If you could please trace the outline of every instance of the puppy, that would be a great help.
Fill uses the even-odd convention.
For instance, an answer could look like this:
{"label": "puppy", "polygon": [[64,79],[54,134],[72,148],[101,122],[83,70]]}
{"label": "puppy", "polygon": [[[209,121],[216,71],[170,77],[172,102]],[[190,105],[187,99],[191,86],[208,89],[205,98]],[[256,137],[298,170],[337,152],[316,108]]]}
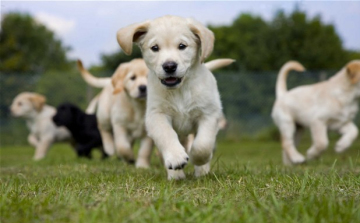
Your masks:
{"label": "puppy", "polygon": [[136,139],[140,139],[141,141],[136,163],[136,167],[143,168],[148,168],[150,164],[150,159],[153,143],[151,139],[147,136],[144,125],[145,108],[146,104],[147,88],[147,74],[148,70],[145,63],[142,59],[135,59],[129,62],[121,64],[115,72],[112,78],[97,78],[93,76],[85,69],[80,61],[78,61],[78,67],[85,81],[91,86],[103,88],[99,96],[97,115],[98,125],[103,142],[104,148],[107,154],[111,155],[115,154],[130,163],[133,163],[135,159],[132,147]]}
{"label": "puppy", "polygon": [[[117,34],[118,43],[126,54],[131,54],[133,42],[137,43],[141,49],[145,62],[149,69],[148,88],[148,96],[146,112],[146,127],[149,135],[154,141],[162,154],[168,173],[168,179],[177,179],[186,178],[183,170],[189,159],[195,166],[195,176],[199,177],[208,173],[210,169],[210,163],[222,114],[222,107],[216,81],[213,75],[203,63],[206,58],[211,54],[214,42],[214,35],[209,29],[194,20],[173,16],[165,16],[150,21],[134,24],[119,30]],[[185,148],[191,143],[187,143],[188,134],[195,134],[195,138],[190,148]]]}
{"label": "puppy", "polygon": [[25,119],[30,132],[28,136],[28,142],[36,148],[34,158],[34,160],[39,160],[44,158],[49,148],[54,142],[71,140],[71,134],[66,128],[62,127],[56,127],[51,118],[55,115],[56,111],[54,107],[45,104],[46,98],[40,94],[28,92],[23,92],[15,97],[10,108],[11,112],[14,117],[21,117]]}
{"label": "puppy", "polygon": [[[129,162],[134,162],[134,156],[132,148],[135,140],[140,139],[141,141],[140,148],[136,162],[136,167],[141,168],[148,168],[150,164],[150,158],[153,146],[153,141],[147,135],[145,129],[145,103],[147,92],[147,79],[148,69],[145,63],[142,59],[135,59],[130,62],[121,64],[117,69],[111,78],[97,78],[91,75],[83,66],[80,60],[78,62],[78,67],[84,79],[89,85],[103,89],[99,97],[97,116],[100,132],[102,137],[105,150],[109,155],[116,154]],[[234,60],[228,59],[219,59],[211,61],[206,64],[210,69],[217,69],[231,64]]]}
{"label": "puppy", "polygon": [[289,70],[304,71],[304,67],[300,63],[293,61],[288,62],[281,68],[276,85],[276,100],[272,112],[272,118],[279,129],[281,134],[283,153],[283,164],[288,165],[303,163],[306,158],[298,152],[295,145],[294,140],[299,137],[300,131],[299,127],[306,127],[310,128],[313,143],[307,152],[307,158],[312,159],[319,156],[328,146],[328,142],[327,130],[334,130],[338,132],[342,135],[340,139],[336,144],[335,151],[340,153],[346,150],[356,138],[358,134],[358,130],[353,121],[358,110],[358,103],[360,96],[360,60],[354,60],[349,63],[329,80],[311,85],[301,86],[288,91],[286,85],[286,78]]}
{"label": "puppy", "polygon": [[100,148],[102,152],[102,157],[104,158],[108,157],[102,148],[102,142],[100,134],[98,129],[97,124],[96,116],[92,114],[86,114],[76,106],[70,103],[65,103],[58,106],[56,114],[52,118],[53,121],[58,127],[63,126],[67,128],[71,133],[76,143],[76,149],[78,156],[83,157],[91,158],[91,152],[93,148]]}

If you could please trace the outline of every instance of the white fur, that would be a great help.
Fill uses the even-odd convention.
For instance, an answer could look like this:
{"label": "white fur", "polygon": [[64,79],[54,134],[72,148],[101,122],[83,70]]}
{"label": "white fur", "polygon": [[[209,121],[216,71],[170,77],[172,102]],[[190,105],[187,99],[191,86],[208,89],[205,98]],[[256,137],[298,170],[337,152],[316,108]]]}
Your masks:
{"label": "white fur", "polygon": [[70,140],[71,136],[70,132],[64,127],[58,127],[53,123],[52,118],[56,114],[56,109],[53,107],[45,104],[45,98],[39,94],[27,92],[23,92],[14,98],[11,107],[12,116],[25,118],[28,127],[30,131],[28,138],[29,143],[36,148],[34,158],[34,160],[39,160],[44,158],[49,148],[54,142]]}
{"label": "white fur", "polygon": [[[115,72],[111,83],[111,78],[97,78],[91,75],[88,71],[84,69],[81,62],[78,63],[81,73],[87,83],[95,87],[103,87],[98,100],[97,119],[105,150],[108,155],[116,155],[125,159],[126,161],[131,162],[135,160],[132,147],[136,139],[141,139],[140,148],[136,162],[136,167],[141,168],[148,168],[150,165],[150,159],[153,146],[153,141],[147,135],[145,129],[145,115],[146,101],[145,97],[140,97],[139,86],[143,85],[147,86],[147,77],[148,69],[142,59],[136,59],[128,63],[121,64]],[[132,80],[133,75],[137,78]]]}
{"label": "white fur", "polygon": [[353,121],[358,110],[358,103],[360,95],[360,61],[356,60],[349,63],[335,75],[326,81],[311,85],[301,86],[288,91],[286,89],[286,77],[288,72],[292,69],[300,71],[305,70],[300,63],[294,61],[286,63],[280,71],[276,87],[277,91],[276,93],[277,97],[272,112],[272,118],[279,129],[282,137],[283,157],[284,164],[289,165],[301,163],[305,162],[305,157],[296,150],[295,139],[301,133],[297,131],[296,124],[301,126],[310,128],[313,142],[312,146],[307,150],[307,158],[312,159],[319,156],[327,147],[329,143],[327,133],[328,130],[338,131],[342,136],[335,146],[336,152],[341,152],[347,149],[356,138],[358,134],[358,130]]}
{"label": "white fur", "polygon": [[[149,135],[154,141],[163,156],[165,166],[168,170],[168,179],[181,179],[185,177],[182,169],[187,163],[189,158],[195,165],[195,176],[201,176],[207,174],[210,169],[209,165],[214,148],[220,120],[223,116],[221,103],[216,81],[209,69],[201,62],[211,53],[214,39],[212,32],[197,22],[193,20],[172,16],[166,16],[154,20],[132,25],[118,31],[118,41],[125,53],[131,53],[132,42],[135,38],[142,51],[144,59],[149,69],[148,96],[146,114],[146,126]],[[166,74],[162,66],[166,61],[173,61],[177,63],[176,78],[182,78],[181,83],[171,89],[163,85],[160,80],[165,78]],[[190,148],[184,148],[189,144],[187,138],[189,134],[195,134],[195,138]],[[151,49],[156,44],[160,50],[154,53]],[[179,43],[188,46],[183,50],[179,50]]]}

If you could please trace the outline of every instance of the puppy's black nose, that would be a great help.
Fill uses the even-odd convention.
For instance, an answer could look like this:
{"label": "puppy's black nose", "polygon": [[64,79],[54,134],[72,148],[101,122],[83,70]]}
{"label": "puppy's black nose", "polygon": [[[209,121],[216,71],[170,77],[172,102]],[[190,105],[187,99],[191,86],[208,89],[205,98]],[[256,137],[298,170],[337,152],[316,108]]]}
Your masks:
{"label": "puppy's black nose", "polygon": [[139,86],[139,90],[141,93],[145,93],[147,89],[147,86],[145,85],[141,85]]}
{"label": "puppy's black nose", "polygon": [[177,68],[177,63],[176,63],[172,61],[168,61],[170,62],[165,62],[162,66],[164,70],[167,74],[171,74],[175,72]]}

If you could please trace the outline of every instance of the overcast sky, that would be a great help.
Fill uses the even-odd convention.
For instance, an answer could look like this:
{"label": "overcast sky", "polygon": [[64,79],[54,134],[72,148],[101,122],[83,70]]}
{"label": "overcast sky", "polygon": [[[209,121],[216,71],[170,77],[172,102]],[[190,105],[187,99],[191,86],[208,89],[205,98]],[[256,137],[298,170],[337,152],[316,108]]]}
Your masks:
{"label": "overcast sky", "polygon": [[337,31],[341,37],[346,48],[360,50],[360,1],[337,1],[333,2],[325,1],[309,1],[204,1],[184,1],[180,2],[160,1],[129,1],[125,2],[83,1],[65,1],[57,2],[43,1],[39,2],[31,1],[1,1],[1,14],[13,11],[28,12],[55,32],[60,39],[68,46],[72,47],[72,51],[68,54],[72,58],[79,58],[83,60],[86,66],[99,64],[101,53],[109,53],[120,50],[116,40],[116,33],[118,29],[127,25],[169,14],[187,17],[192,17],[204,24],[223,25],[229,24],[241,13],[248,12],[262,17],[267,20],[271,19],[277,10],[281,9],[288,13],[294,10],[296,3],[301,10],[305,10],[309,16],[320,15],[325,23],[330,23],[335,25]]}

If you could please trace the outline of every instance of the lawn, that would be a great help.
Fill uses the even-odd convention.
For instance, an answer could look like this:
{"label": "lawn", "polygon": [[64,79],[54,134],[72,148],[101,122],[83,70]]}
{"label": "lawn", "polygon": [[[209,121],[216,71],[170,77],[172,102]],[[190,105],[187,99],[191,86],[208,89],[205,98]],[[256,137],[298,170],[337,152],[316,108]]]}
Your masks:
{"label": "lawn", "polygon": [[[1,187],[0,195],[1,215],[0,222],[53,222],[182,222],[338,222],[360,222],[360,139],[345,153],[340,155],[333,152],[333,143],[320,159],[295,167],[283,167],[281,163],[280,146],[279,142],[249,141],[236,142],[219,142],[212,164],[212,171],[208,176],[197,179],[192,176],[193,168],[190,164],[186,167],[187,179],[180,181],[167,181],[165,171],[156,156],[152,156],[152,168],[148,170],[140,170],[117,159],[100,160],[97,152],[94,160],[78,159],[67,144],[55,145],[44,160],[37,162],[32,161],[33,149],[28,146],[1,146]],[[300,147],[303,153],[309,144],[304,142]]]}

